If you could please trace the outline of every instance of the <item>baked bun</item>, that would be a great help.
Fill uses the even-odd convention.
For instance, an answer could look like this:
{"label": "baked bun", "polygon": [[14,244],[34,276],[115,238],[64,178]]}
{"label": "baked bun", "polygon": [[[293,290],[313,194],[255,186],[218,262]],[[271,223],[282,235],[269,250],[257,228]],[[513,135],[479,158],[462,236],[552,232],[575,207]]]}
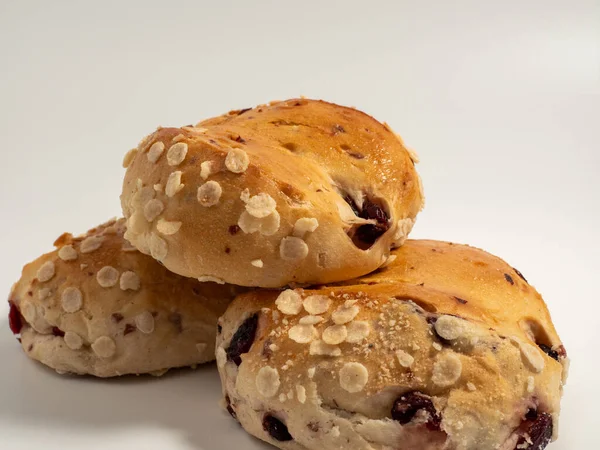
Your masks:
{"label": "baked bun", "polygon": [[404,241],[423,203],[420,181],[411,154],[388,126],[357,110],[321,101],[295,99],[238,111],[198,123],[196,127],[160,128],[127,154],[124,160],[126,171],[121,199],[123,212],[128,221],[127,239],[142,252],[151,255],[172,271],[184,276],[248,286],[282,287],[292,283],[325,283],[353,278],[372,271],[384,263],[391,249]]}
{"label": "baked bun", "polygon": [[345,284],[283,291],[256,291],[238,296],[219,321],[223,331],[217,337],[217,361],[228,410],[249,433],[282,449],[430,449],[483,450],[543,449],[557,431],[560,400],[567,367],[566,354],[541,297],[520,273],[498,258],[472,247],[442,242],[410,240],[393,253],[390,264],[379,272]]}
{"label": "baked bun", "polygon": [[213,360],[217,318],[222,314],[239,289],[232,286],[201,282],[172,274],[150,257],[140,253],[123,238],[125,220],[121,219],[104,224],[77,238],[65,233],[55,241],[56,250],[40,257],[24,267],[21,279],[14,285],[9,298],[10,308],[10,325],[13,332],[19,335],[26,354],[61,373],[66,372],[107,377],[126,374],[163,373],[170,368],[193,365]]}

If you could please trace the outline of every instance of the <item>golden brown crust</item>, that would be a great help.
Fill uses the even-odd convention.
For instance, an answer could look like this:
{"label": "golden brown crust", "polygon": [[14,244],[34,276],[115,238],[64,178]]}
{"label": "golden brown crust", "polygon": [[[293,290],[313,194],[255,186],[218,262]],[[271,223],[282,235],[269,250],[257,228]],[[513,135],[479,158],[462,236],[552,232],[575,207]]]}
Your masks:
{"label": "golden brown crust", "polygon": [[[324,283],[352,278],[376,269],[386,260],[391,247],[402,244],[423,204],[420,182],[409,153],[400,140],[389,128],[362,112],[321,101],[296,99],[236,112],[201,122],[195,127],[163,128],[148,137],[126,160],[127,169],[121,198],[124,214],[129,221],[127,238],[143,252],[151,254],[171,270],[182,275],[199,278],[210,277],[241,285],[269,287],[281,287],[290,283]],[[158,223],[160,219],[179,224],[173,233],[162,233]]]}
{"label": "golden brown crust", "polygon": [[[499,448],[514,450],[528,423],[524,418],[530,408],[552,417],[556,432],[563,380],[566,376],[566,355],[541,297],[515,270],[498,258],[471,247],[442,242],[410,240],[392,253],[396,258],[384,269],[353,281],[312,289],[280,291],[256,291],[239,296],[219,321],[224,330],[217,340],[217,360],[225,394],[242,425],[252,434],[284,449],[333,449],[343,445],[355,449],[405,448],[474,450]],[[429,398],[435,410],[423,411],[402,424],[390,413],[394,404],[412,391]],[[240,356],[242,364],[238,368],[230,356],[234,335],[248,317],[258,312],[257,331],[250,351]],[[275,416],[285,424],[294,440],[282,442],[273,439],[262,425],[265,415]],[[433,411],[439,415],[438,423],[429,413]]]}
{"label": "golden brown crust", "polygon": [[42,256],[25,266],[20,280],[14,285],[9,298],[14,319],[22,321],[21,337],[22,345],[27,355],[61,372],[68,372],[106,377],[131,373],[161,372],[173,367],[188,366],[213,360],[216,320],[239,290],[231,286],[200,282],[178,276],[168,271],[153,259],[135,250],[124,238],[125,220],[121,219],[98,226],[79,238],[66,233],[55,241],[56,250]]}

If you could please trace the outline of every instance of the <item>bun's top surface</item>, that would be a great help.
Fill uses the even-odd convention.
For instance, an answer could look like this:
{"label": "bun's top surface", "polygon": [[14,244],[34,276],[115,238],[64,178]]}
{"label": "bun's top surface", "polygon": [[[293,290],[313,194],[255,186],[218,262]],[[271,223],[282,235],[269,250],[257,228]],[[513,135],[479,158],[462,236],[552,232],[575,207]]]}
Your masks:
{"label": "bun's top surface", "polygon": [[443,314],[450,314],[485,323],[507,336],[512,335],[528,338],[551,347],[561,345],[548,310],[541,296],[519,271],[492,254],[471,246],[431,240],[408,240],[402,247],[393,251],[393,260],[386,267],[359,278],[357,284],[353,279],[340,284],[354,284],[384,287],[391,284],[395,290],[398,284],[405,285],[414,301],[427,311]]}
{"label": "bun's top surface", "polygon": [[201,122],[194,127],[160,128],[126,156],[124,163],[127,167],[121,199],[129,230],[126,236],[137,248],[163,262],[167,268],[179,274],[205,280],[215,279],[241,285],[280,287],[293,283],[326,283],[353,278],[372,271],[385,262],[391,249],[404,241],[423,205],[422,187],[414,165],[416,157],[388,127],[362,112],[322,101],[294,99],[237,111]]}

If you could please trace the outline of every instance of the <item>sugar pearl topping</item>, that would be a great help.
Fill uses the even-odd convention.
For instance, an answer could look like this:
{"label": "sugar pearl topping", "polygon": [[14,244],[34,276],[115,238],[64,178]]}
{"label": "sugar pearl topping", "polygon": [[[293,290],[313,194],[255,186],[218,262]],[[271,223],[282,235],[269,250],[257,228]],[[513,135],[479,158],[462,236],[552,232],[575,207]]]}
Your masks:
{"label": "sugar pearl topping", "polygon": [[150,237],[149,246],[151,256],[159,261],[161,261],[165,259],[167,255],[168,251],[168,246],[165,240],[161,238],[155,233],[151,233]]}
{"label": "sugar pearl topping", "polygon": [[128,168],[136,156],[138,152],[138,148],[134,148],[130,150],[124,155],[124,157],[122,163],[122,167],[124,168]]}
{"label": "sugar pearl topping", "polygon": [[156,199],[150,199],[144,207],[144,216],[148,222],[152,222],[161,214],[164,209],[164,205],[160,200]]}
{"label": "sugar pearl topping", "polygon": [[268,216],[274,212],[276,208],[276,203],[274,199],[269,195],[265,193],[260,193],[249,198],[246,204],[246,211],[252,216],[258,218],[263,218]]}
{"label": "sugar pearl topping", "polygon": [[121,274],[120,279],[120,288],[123,290],[131,290],[135,291],[139,290],[140,286],[140,280],[138,276],[135,272],[131,271],[126,271]]}
{"label": "sugar pearl topping", "polygon": [[309,352],[310,355],[316,355],[329,356],[336,357],[341,355],[341,351],[339,347],[332,345],[328,344],[321,340],[315,340],[311,342]]}
{"label": "sugar pearl topping", "polygon": [[317,229],[319,224],[317,219],[313,218],[301,218],[296,221],[293,230],[293,237],[303,238],[308,233],[313,232]]}
{"label": "sugar pearl topping", "polygon": [[153,332],[155,326],[155,322],[154,318],[150,312],[145,311],[135,316],[135,322],[136,326],[141,332],[145,334],[149,334]]}
{"label": "sugar pearl topping", "polygon": [[165,188],[165,194],[170,198],[172,197],[184,188],[185,185],[181,183],[182,175],[182,171],[173,171],[169,176]]}
{"label": "sugar pearl topping", "polygon": [[456,355],[452,353],[444,353],[439,354],[434,365],[431,379],[433,383],[441,387],[447,387],[455,384],[461,376],[462,370],[462,364],[460,358]]}
{"label": "sugar pearl topping", "polygon": [[246,171],[249,165],[249,158],[247,154],[244,150],[233,148],[228,153],[225,160],[225,166],[230,172],[237,173],[242,173]]}
{"label": "sugar pearl topping", "polygon": [[412,365],[414,361],[414,357],[408,353],[403,350],[398,350],[395,352],[398,361],[401,366],[405,368],[410,368]]}
{"label": "sugar pearl topping", "polygon": [[182,222],[178,221],[168,221],[162,218],[157,221],[156,228],[158,232],[164,235],[172,235],[178,232],[181,227]]}
{"label": "sugar pearl topping", "polygon": [[167,153],[167,157],[168,165],[172,166],[176,166],[183,162],[187,154],[188,150],[188,145],[182,142],[178,142],[170,147]]}
{"label": "sugar pearl topping", "polygon": [[288,334],[290,339],[298,343],[305,344],[310,342],[318,336],[318,334],[314,326],[312,325],[299,324],[294,326],[290,328]]}
{"label": "sugar pearl topping", "polygon": [[283,238],[280,245],[280,255],[282,259],[289,261],[298,261],[304,259],[308,254],[309,250],[307,244],[301,239],[297,237],[292,236],[288,236]]}
{"label": "sugar pearl topping", "polygon": [[258,232],[262,235],[269,236],[274,234],[279,230],[280,224],[280,215],[276,210],[271,214],[263,218],[257,218],[248,213],[245,209],[240,216],[237,224],[244,233],[248,234]]}
{"label": "sugar pearl topping", "polygon": [[256,378],[256,386],[259,393],[263,396],[268,398],[276,395],[279,389],[280,385],[280,378],[279,374],[277,370],[269,366],[263,366],[258,372]]}
{"label": "sugar pearl topping", "polygon": [[277,306],[278,310],[287,315],[294,315],[298,314],[301,310],[303,304],[301,296],[293,290],[288,289],[280,293],[277,299],[276,298],[275,305]]}
{"label": "sugar pearl topping", "polygon": [[332,319],[335,324],[344,324],[349,322],[353,320],[360,311],[359,307],[353,304],[346,304],[339,307],[332,314]]}
{"label": "sugar pearl topping", "polygon": [[360,363],[354,362],[348,362],[339,370],[339,378],[340,386],[345,390],[351,393],[359,392],[363,390],[368,381],[369,374],[365,366]]}
{"label": "sugar pearl topping", "polygon": [[441,315],[436,321],[434,326],[436,331],[438,335],[447,340],[454,340],[460,337],[466,333],[468,323],[464,320],[453,316],[447,315]]}
{"label": "sugar pearl topping", "polygon": [[147,156],[148,161],[152,163],[156,163],[164,151],[165,147],[164,143],[160,142],[155,142],[150,148],[148,151]]}
{"label": "sugar pearl topping", "polygon": [[325,329],[322,334],[322,339],[326,344],[336,345],[341,343],[345,341],[348,335],[346,326],[342,325],[334,325],[326,328]]}
{"label": "sugar pearl topping", "polygon": [[313,295],[305,298],[303,302],[304,309],[311,315],[319,315],[325,313],[329,308],[331,304],[331,300],[327,296],[321,295]]}
{"label": "sugar pearl topping", "polygon": [[77,259],[78,255],[77,252],[72,245],[65,245],[59,249],[58,254],[59,258],[64,261],[71,261]]}
{"label": "sugar pearl topping", "polygon": [[90,253],[100,248],[104,240],[104,236],[89,236],[82,241],[80,247],[80,251],[85,254]]}
{"label": "sugar pearl topping", "polygon": [[218,204],[220,198],[222,194],[222,189],[219,183],[211,180],[212,181],[208,181],[198,188],[197,195],[197,199],[200,204],[205,207],[210,207]]}
{"label": "sugar pearl topping", "polygon": [[63,292],[61,298],[61,303],[64,311],[68,313],[74,313],[80,310],[82,306],[83,300],[82,293],[78,288],[74,287],[67,287]]}
{"label": "sugar pearl topping", "polygon": [[370,332],[370,324],[366,321],[353,321],[347,324],[347,333],[346,342],[353,343],[359,343],[369,336]]}
{"label": "sugar pearl topping", "polygon": [[72,350],[79,350],[83,345],[83,341],[81,337],[76,333],[68,331],[64,334],[64,339],[66,346]]}
{"label": "sugar pearl topping", "polygon": [[213,165],[211,161],[205,161],[200,164],[200,175],[203,180],[206,180],[212,173],[212,165]]}
{"label": "sugar pearl topping", "polygon": [[106,336],[102,336],[97,339],[94,342],[91,346],[93,351],[101,358],[110,358],[115,354],[116,350],[116,345],[114,341],[110,337]]}
{"label": "sugar pearl topping", "polygon": [[46,261],[38,270],[36,275],[37,279],[41,282],[46,282],[53,278],[55,274],[55,266],[54,262],[50,261]]}
{"label": "sugar pearl topping", "polygon": [[105,288],[109,288],[110,287],[115,286],[119,278],[119,274],[118,270],[111,266],[103,266],[98,272],[96,277],[99,285]]}

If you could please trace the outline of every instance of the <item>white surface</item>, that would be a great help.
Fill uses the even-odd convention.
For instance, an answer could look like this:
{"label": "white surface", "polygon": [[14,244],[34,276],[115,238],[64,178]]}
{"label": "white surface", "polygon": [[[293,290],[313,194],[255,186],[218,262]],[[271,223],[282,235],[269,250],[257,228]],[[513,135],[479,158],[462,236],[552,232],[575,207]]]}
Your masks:
{"label": "white surface", "polygon": [[[597,376],[600,368],[597,287],[600,253],[598,244],[599,194],[600,7],[597,1],[531,1],[348,2],[306,1],[296,2],[4,1],[0,5],[0,123],[2,174],[0,178],[0,288],[7,294],[22,265],[48,249],[62,231],[82,232],[119,212],[122,155],[157,125],[183,125],[233,109],[302,94],[356,106],[391,124],[419,154],[428,202],[412,236],[451,240],[483,247],[518,267],[545,297],[574,364],[564,398],[560,440],[549,448],[556,450],[600,448],[597,407],[600,397]],[[178,372],[163,379],[143,378],[106,381],[60,377],[24,358],[2,318],[0,326],[0,449],[201,449],[262,448],[216,407],[220,389],[214,368]],[[8,307],[2,302],[0,312],[4,318]]]}

